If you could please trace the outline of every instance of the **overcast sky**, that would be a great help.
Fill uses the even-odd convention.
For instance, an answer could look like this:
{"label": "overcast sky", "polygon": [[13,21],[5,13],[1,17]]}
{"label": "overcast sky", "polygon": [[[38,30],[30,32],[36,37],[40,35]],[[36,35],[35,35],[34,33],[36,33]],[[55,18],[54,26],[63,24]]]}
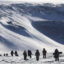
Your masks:
{"label": "overcast sky", "polygon": [[30,2],[31,3],[32,2],[37,3],[41,2],[42,3],[52,3],[57,4],[64,3],[64,0],[0,0],[1,1],[11,1],[18,2],[16,1],[26,2]]}

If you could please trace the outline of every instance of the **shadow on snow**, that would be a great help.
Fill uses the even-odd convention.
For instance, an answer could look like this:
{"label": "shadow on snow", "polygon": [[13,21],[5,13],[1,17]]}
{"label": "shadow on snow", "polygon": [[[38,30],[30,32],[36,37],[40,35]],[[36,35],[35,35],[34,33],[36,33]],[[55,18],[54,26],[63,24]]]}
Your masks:
{"label": "shadow on snow", "polygon": [[64,44],[64,22],[51,21],[40,21],[38,22],[32,22],[32,25],[38,30],[42,33],[49,37],[50,38],[62,44]]}

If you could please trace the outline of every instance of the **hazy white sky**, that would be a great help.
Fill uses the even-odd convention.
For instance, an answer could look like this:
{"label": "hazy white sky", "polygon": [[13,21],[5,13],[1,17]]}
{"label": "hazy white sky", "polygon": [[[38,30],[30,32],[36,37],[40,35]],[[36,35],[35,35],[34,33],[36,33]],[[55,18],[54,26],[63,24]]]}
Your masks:
{"label": "hazy white sky", "polygon": [[50,3],[59,4],[63,3],[64,5],[64,0],[0,0],[1,1],[8,1],[19,2],[19,1],[24,2],[35,3]]}

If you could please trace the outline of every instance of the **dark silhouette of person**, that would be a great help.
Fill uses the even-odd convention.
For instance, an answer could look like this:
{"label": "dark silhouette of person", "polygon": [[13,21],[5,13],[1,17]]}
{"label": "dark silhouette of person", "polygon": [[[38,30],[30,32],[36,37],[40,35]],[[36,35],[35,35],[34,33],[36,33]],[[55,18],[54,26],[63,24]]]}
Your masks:
{"label": "dark silhouette of person", "polygon": [[55,49],[55,52],[53,53],[55,60],[55,61],[59,61],[59,53],[58,49]]}
{"label": "dark silhouette of person", "polygon": [[5,52],[4,55],[5,57]]}
{"label": "dark silhouette of person", "polygon": [[23,53],[24,59],[25,60],[27,60],[27,54],[26,49]]}
{"label": "dark silhouette of person", "polygon": [[32,58],[32,54],[31,50],[28,50],[28,55],[31,59]]}
{"label": "dark silhouette of person", "polygon": [[8,53],[6,53],[6,56],[8,56]]}
{"label": "dark silhouette of person", "polygon": [[15,52],[15,56],[18,56],[18,52],[16,50]]}
{"label": "dark silhouette of person", "polygon": [[43,58],[46,58],[46,54],[47,52],[45,48],[44,47],[42,52],[43,54]]}
{"label": "dark silhouette of person", "polygon": [[39,58],[40,54],[39,50],[36,50],[35,57],[36,55],[36,60],[39,61]]}
{"label": "dark silhouette of person", "polygon": [[12,49],[11,54],[12,57],[14,53]]}

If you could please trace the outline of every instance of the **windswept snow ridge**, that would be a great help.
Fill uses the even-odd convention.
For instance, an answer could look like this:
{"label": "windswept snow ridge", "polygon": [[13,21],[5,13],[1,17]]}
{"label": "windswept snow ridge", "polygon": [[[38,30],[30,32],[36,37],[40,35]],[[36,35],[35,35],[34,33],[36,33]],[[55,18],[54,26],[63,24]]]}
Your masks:
{"label": "windswept snow ridge", "polygon": [[[61,43],[57,41],[52,39],[46,35],[43,34],[45,33],[38,31],[40,30],[36,29],[37,25],[35,25],[35,21],[36,23],[39,22],[44,22],[48,21],[49,23],[49,21],[53,23],[53,21],[51,20],[57,21],[58,24],[60,20],[63,24],[64,22],[63,23],[64,17],[64,13],[63,9],[64,11],[63,7],[64,9],[63,5],[55,6],[57,5],[51,4],[47,4],[49,3],[41,5],[39,3],[39,5],[24,3],[26,4],[14,4],[4,5],[6,4],[2,5],[1,3],[0,8],[0,50],[2,51],[6,51],[6,50],[8,51],[13,49],[14,50],[26,50],[24,49],[29,50],[27,49],[36,50],[36,49],[43,50],[41,49],[45,48],[50,52],[51,52],[56,48],[57,48],[62,51],[64,50],[63,48],[64,46],[63,44],[59,44]],[[52,25],[47,24],[50,26]]]}

